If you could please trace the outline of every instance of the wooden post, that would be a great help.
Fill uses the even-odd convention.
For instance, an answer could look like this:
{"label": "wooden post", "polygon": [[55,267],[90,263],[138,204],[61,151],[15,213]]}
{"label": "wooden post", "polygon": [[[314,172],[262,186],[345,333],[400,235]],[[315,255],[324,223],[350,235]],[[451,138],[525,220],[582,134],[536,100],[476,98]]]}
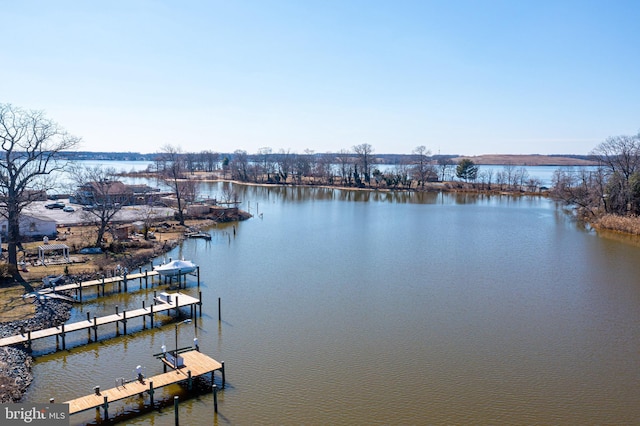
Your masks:
{"label": "wooden post", "polygon": [[108,398],[105,394],[104,399],[103,407],[104,409],[104,420],[108,420]]}
{"label": "wooden post", "polygon": [[226,379],[225,372],[225,365],[224,361],[221,361],[221,365],[222,381],[222,388],[225,388]]}
{"label": "wooden post", "polygon": [[98,330],[97,322],[97,318],[95,315],[93,318],[94,340],[95,341],[97,341],[97,328]]}
{"label": "wooden post", "polygon": [[199,316],[202,317],[202,293],[200,290],[199,295],[199,299],[198,304],[200,308],[200,312]]}
{"label": "wooden post", "polygon": [[197,286],[199,290],[200,287],[200,269],[198,265],[197,267]]}
{"label": "wooden post", "polygon": [[79,295],[79,301],[82,302],[82,282],[80,282],[82,281],[78,282]]}
{"label": "wooden post", "polygon": [[151,328],[155,327],[154,326],[154,314],[153,310],[154,304],[150,305],[150,316]]}
{"label": "wooden post", "polygon": [[179,426],[179,398],[178,396],[174,396],[174,405],[175,421],[175,425],[178,426]]}
{"label": "wooden post", "polygon": [[217,413],[218,413],[218,405],[217,394],[218,390],[216,385],[214,383],[213,386],[213,392],[214,408],[214,412]]}
{"label": "wooden post", "polygon": [[221,299],[222,298],[218,297],[218,320],[221,321]]}
{"label": "wooden post", "polygon": [[62,340],[62,349],[65,350],[66,348],[66,342],[65,329],[65,325],[63,322],[61,329],[62,327],[62,336],[61,334]]}
{"label": "wooden post", "polygon": [[[146,329],[146,315],[144,314],[142,315],[143,321],[143,330]],[[145,309],[145,302],[143,299],[142,303],[142,307],[144,311]]]}
{"label": "wooden post", "polygon": [[175,300],[175,304],[176,318],[180,317],[179,316],[179,307],[178,300],[178,296],[176,293]]}
{"label": "wooden post", "polygon": [[[91,343],[91,327],[87,328],[88,336],[88,343]],[[90,312],[87,312],[87,323],[88,321],[90,325],[91,323],[90,316]]]}
{"label": "wooden post", "polygon": [[154,394],[153,381],[150,381],[149,386],[149,392],[148,390],[150,397],[150,405],[153,409],[154,401]]}
{"label": "wooden post", "polygon": [[105,278],[103,274],[102,279],[102,284],[101,282],[102,288],[102,295],[104,298],[105,294]]}
{"label": "wooden post", "polygon": [[126,311],[127,310],[123,311],[123,321],[122,319],[123,325],[123,330],[125,336],[127,333],[127,322],[126,315]]}
{"label": "wooden post", "polygon": [[191,391],[192,389],[192,375],[191,370],[188,370],[187,375],[188,373],[188,390]]}
{"label": "wooden post", "polygon": [[31,331],[30,329],[27,333],[27,339],[28,347],[31,348],[31,342],[32,344],[31,335]]}
{"label": "wooden post", "polygon": [[127,286],[128,282],[127,275],[126,272],[123,276],[124,287],[124,291],[127,292],[128,290]]}

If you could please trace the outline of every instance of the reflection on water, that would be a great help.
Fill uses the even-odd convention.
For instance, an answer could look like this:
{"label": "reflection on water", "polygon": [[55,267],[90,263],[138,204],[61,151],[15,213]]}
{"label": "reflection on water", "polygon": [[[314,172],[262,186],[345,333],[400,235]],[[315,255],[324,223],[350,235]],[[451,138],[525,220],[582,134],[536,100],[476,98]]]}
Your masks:
{"label": "reflection on water", "polygon": [[[221,225],[212,229],[213,241],[189,240],[168,256],[190,258],[200,265],[204,306],[202,319],[179,329],[179,346],[185,346],[197,335],[202,351],[226,363],[228,386],[220,395],[220,414],[214,418],[211,393],[191,397],[181,392],[180,420],[185,424],[228,424],[533,424],[634,424],[640,416],[636,360],[640,345],[636,325],[640,320],[640,251],[636,246],[607,239],[580,228],[546,199],[462,194],[369,192],[316,188],[235,186],[243,207],[264,215],[238,224]],[[163,370],[152,356],[164,344],[172,348],[176,333],[169,318],[151,331],[132,320],[131,334],[39,357],[34,368],[35,380],[25,399],[29,401],[67,400],[91,392],[93,386],[112,387],[117,377],[128,377],[139,363],[150,376]],[[129,294],[91,300],[75,310],[73,316],[83,319],[87,311],[99,315],[140,306],[150,295],[133,285]],[[173,424],[173,409],[168,407],[125,420],[127,424]],[[141,402],[136,398],[113,406],[114,412],[140,409]],[[204,184],[203,191],[219,195],[226,183]],[[96,421],[94,411],[72,418],[77,423]],[[223,322],[217,320],[217,297],[221,297]],[[173,387],[156,398],[170,400]],[[198,292],[192,280],[187,291]],[[86,333],[75,337],[81,344]]]}

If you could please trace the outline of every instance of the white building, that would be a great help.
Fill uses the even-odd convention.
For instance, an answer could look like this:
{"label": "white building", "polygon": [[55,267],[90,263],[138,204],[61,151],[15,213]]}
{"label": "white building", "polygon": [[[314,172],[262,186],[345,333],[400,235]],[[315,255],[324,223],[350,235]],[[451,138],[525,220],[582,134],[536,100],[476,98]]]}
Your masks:
{"label": "white building", "polygon": [[[42,237],[44,236],[53,237],[57,236],[56,221],[47,217],[31,215],[32,214],[21,214],[19,227],[21,236],[36,237]],[[4,239],[7,238],[8,232],[8,221],[5,217],[0,217],[0,234]]]}

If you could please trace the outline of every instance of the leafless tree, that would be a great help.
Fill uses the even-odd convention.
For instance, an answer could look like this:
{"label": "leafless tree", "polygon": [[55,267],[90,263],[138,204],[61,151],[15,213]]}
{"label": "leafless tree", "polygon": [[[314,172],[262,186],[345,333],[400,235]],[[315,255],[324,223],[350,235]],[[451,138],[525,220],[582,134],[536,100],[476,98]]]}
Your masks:
{"label": "leafless tree", "polygon": [[445,181],[448,175],[452,173],[456,166],[452,160],[444,157],[439,157],[437,163],[439,173],[438,173],[441,181]]}
{"label": "leafless tree", "polygon": [[96,225],[97,229],[97,236],[94,246],[101,246],[105,233],[110,231],[109,224],[117,213],[121,208],[121,200],[117,197],[121,195],[122,183],[117,180],[117,173],[115,168],[104,168],[100,166],[88,167],[90,166],[74,165],[70,170],[71,181],[74,187],[70,189],[74,192],[74,196],[79,203],[84,205],[82,215],[85,220]]}
{"label": "leafless tree", "polygon": [[7,230],[8,258],[9,265],[17,266],[17,246],[20,241],[19,219],[23,208],[32,202],[40,193],[54,188],[55,180],[51,176],[53,172],[64,170],[68,163],[61,159],[60,152],[75,148],[81,140],[69,134],[56,123],[49,119],[40,111],[29,111],[7,104],[0,104],[0,154],[3,158],[0,162],[0,214],[7,218],[8,226]]}
{"label": "leafless tree", "polygon": [[195,198],[195,184],[192,180],[185,179],[185,163],[180,148],[169,144],[164,146],[160,155],[165,161],[165,167],[162,172],[162,176],[165,183],[171,187],[176,198],[177,208],[177,217],[180,224],[184,226],[184,213],[187,203]]}
{"label": "leafless tree", "polygon": [[607,211],[618,214],[637,214],[640,208],[640,134],[632,136],[618,136],[608,138],[600,144],[591,152],[598,161],[607,183],[602,196],[608,200]]}
{"label": "leafless tree", "polygon": [[353,170],[353,159],[350,152],[347,150],[341,150],[338,154],[337,158],[342,186],[351,186],[351,178]]}
{"label": "leafless tree", "polygon": [[373,148],[370,144],[364,143],[363,144],[357,145],[352,148],[356,155],[357,155],[358,163],[361,167],[362,174],[366,183],[370,185],[371,171],[371,166],[373,159]]}
{"label": "leafless tree", "polygon": [[231,175],[232,179],[236,179],[245,182],[249,180],[249,166],[248,155],[246,151],[242,150],[236,150],[233,154],[233,156],[229,163],[229,168],[231,171]]}
{"label": "leafless tree", "polygon": [[578,172],[567,170],[555,170],[552,180],[553,187],[550,193],[553,198],[566,204],[574,206],[583,214],[591,216],[596,216],[601,206],[607,208],[606,203],[606,199],[603,195],[602,189],[604,184],[604,176],[601,170],[592,171],[583,169]]}
{"label": "leafless tree", "polygon": [[412,174],[418,185],[423,188],[426,182],[433,173],[432,166],[429,160],[429,156],[431,155],[431,151],[424,146],[418,146],[412,151],[413,157],[413,161]]}
{"label": "leafless tree", "polygon": [[293,154],[288,150],[281,150],[278,155],[276,160],[277,170],[277,176],[276,181],[279,183],[286,184],[290,174],[293,168]]}
{"label": "leafless tree", "polygon": [[316,164],[316,173],[323,183],[329,185],[333,184],[333,170],[334,156],[328,153],[320,155]]}

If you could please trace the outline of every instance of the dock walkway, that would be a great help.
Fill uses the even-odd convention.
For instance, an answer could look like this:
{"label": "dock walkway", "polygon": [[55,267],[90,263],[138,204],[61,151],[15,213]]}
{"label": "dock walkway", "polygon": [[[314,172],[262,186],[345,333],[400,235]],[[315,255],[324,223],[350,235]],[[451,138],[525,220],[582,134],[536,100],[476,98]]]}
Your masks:
{"label": "dock walkway", "polygon": [[[71,415],[94,408],[104,408],[104,419],[108,419],[108,403],[120,400],[137,395],[141,395],[146,392],[150,397],[150,405],[153,405],[153,398],[154,390],[166,386],[185,381],[190,381],[194,377],[202,376],[208,373],[212,373],[212,383],[214,372],[220,370],[222,374],[222,387],[225,387],[224,362],[219,362],[196,350],[192,350],[181,354],[184,361],[183,367],[151,377],[142,381],[135,381],[110,389],[102,391],[98,389],[92,394],[64,402],[69,405],[69,414]],[[170,364],[164,359],[165,366]]]}
{"label": "dock walkway", "polygon": [[191,317],[194,318],[194,307],[201,306],[201,300],[180,292],[171,294],[165,293],[161,293],[161,297],[154,297],[154,303],[147,307],[142,308],[129,311],[118,312],[116,307],[116,313],[109,315],[81,321],[50,328],[22,333],[0,339],[0,347],[24,343],[30,344],[34,340],[53,336],[62,337],[62,348],[66,350],[65,339],[66,334],[70,332],[89,329],[94,331],[94,337],[97,342],[97,331],[99,326],[114,323],[118,324],[122,322],[124,329],[124,334],[126,334],[126,325],[128,320],[135,318],[149,316],[151,321],[151,327],[153,327],[154,315],[158,313],[176,309],[176,316],[180,307],[191,306]]}
{"label": "dock walkway", "polygon": [[69,284],[58,285],[46,290],[64,291],[77,290],[80,288],[84,289],[91,287],[115,283],[125,283],[132,280],[139,279],[139,280],[144,279],[146,280],[150,277],[154,277],[160,274],[156,271],[145,271],[143,272],[102,278],[102,279],[91,280],[82,282],[69,283]]}
{"label": "dock walkway", "polygon": [[[94,287],[97,288],[98,296],[100,296],[100,289],[103,297],[105,294],[105,286],[109,284],[116,285],[117,283],[119,293],[124,286],[124,292],[128,291],[128,284],[135,280],[139,280],[139,285],[141,290],[143,279],[145,284],[145,288],[148,288],[150,278],[153,287],[154,278],[158,276],[158,283],[161,283],[163,276],[154,270],[149,271],[140,269],[138,273],[118,275],[111,277],[104,277],[100,279],[57,285],[35,291],[32,295],[47,295],[53,293],[69,291],[74,291],[76,296],[77,301],[82,302],[83,295],[83,291]],[[184,277],[184,288],[186,288],[186,274],[180,274],[175,277],[178,281],[178,287],[181,288]],[[200,286],[200,273],[199,266],[196,270],[197,282],[199,288]],[[165,283],[168,278],[172,283],[174,277],[170,277],[164,276]]]}

